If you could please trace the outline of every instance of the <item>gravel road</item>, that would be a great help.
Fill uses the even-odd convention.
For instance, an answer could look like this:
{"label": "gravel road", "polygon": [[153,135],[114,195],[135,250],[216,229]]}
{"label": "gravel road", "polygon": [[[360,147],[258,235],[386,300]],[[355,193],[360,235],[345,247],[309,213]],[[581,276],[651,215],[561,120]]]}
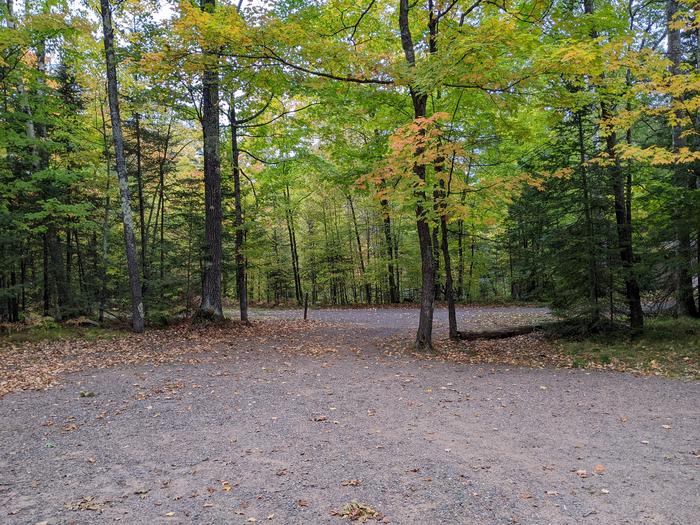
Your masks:
{"label": "gravel road", "polygon": [[[337,524],[349,521],[336,514],[353,499],[381,513],[377,521],[401,524],[691,524],[700,516],[700,442],[700,383],[606,372],[481,366],[386,355],[377,349],[386,333],[410,338],[418,312],[409,309],[313,310],[312,317],[334,323],[310,327],[309,340],[335,346],[335,352],[316,356],[288,354],[235,341],[216,349],[218,354],[197,364],[131,365],[71,374],[52,390],[12,393],[0,400],[0,524],[66,523]],[[492,324],[495,319],[545,316],[543,309],[460,309],[461,327]],[[257,318],[298,317],[299,311],[255,312]],[[444,312],[438,312],[437,332],[444,331]]]}

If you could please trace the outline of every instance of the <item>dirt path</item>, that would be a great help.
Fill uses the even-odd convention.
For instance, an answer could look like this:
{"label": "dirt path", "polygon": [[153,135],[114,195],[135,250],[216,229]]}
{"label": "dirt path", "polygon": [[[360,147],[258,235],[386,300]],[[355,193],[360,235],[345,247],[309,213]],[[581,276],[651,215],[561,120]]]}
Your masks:
{"label": "dirt path", "polygon": [[[13,393],[0,399],[0,523],[266,523],[277,524],[342,523],[344,519],[333,514],[353,499],[371,506],[393,524],[528,524],[629,523],[690,524],[700,515],[700,415],[700,383],[614,373],[479,366],[384,355],[376,338],[386,332],[410,339],[414,311],[398,310],[337,310],[312,313],[334,324],[312,326],[309,342],[332,345],[335,351],[318,356],[286,354],[250,343],[219,345],[217,354],[196,364],[129,365],[71,375],[49,391]],[[543,312],[464,310],[459,314],[464,319],[539,315]],[[257,312],[258,317],[291,317],[299,312]]]}

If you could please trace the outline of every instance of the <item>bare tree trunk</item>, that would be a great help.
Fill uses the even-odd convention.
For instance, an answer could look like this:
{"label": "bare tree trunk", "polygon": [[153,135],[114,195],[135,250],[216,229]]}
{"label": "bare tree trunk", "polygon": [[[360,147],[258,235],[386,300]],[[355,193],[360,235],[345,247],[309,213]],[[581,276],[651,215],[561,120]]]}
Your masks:
{"label": "bare tree trunk", "polygon": [[131,292],[132,314],[132,326],[134,331],[141,332],[144,328],[144,315],[135,239],[125,158],[119,104],[115,54],[111,10],[109,0],[100,0],[103,29],[109,104],[116,164],[120,190],[122,218],[124,230],[125,247]]}
{"label": "bare tree trunk", "polygon": [[[221,289],[222,240],[222,215],[221,192],[219,114],[219,80],[217,64],[205,66],[203,77],[202,120],[204,150],[205,210],[205,241],[203,249],[204,269],[202,288],[202,299],[197,316],[211,320],[223,320]],[[201,10],[213,13],[216,5],[216,0],[201,0]],[[205,50],[205,56],[211,61],[217,59],[215,53]]]}

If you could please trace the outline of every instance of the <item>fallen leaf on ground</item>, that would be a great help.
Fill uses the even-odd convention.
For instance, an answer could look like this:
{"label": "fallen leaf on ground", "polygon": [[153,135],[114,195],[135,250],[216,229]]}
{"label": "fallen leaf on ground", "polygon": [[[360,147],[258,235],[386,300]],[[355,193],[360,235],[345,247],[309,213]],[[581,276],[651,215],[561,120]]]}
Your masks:
{"label": "fallen leaf on ground", "polygon": [[96,511],[101,512],[105,504],[95,500],[92,496],[84,497],[84,498],[77,502],[65,504],[64,507],[69,510],[80,511]]}
{"label": "fallen leaf on ground", "polygon": [[349,479],[351,480],[346,480],[341,482],[341,485],[344,486],[356,486],[360,485],[361,481],[357,479]]}
{"label": "fallen leaf on ground", "polygon": [[331,515],[336,515],[343,518],[347,518],[352,521],[358,521],[363,522],[370,519],[377,520],[384,518],[379,512],[370,506],[354,500],[342,507],[341,511],[333,511]]}

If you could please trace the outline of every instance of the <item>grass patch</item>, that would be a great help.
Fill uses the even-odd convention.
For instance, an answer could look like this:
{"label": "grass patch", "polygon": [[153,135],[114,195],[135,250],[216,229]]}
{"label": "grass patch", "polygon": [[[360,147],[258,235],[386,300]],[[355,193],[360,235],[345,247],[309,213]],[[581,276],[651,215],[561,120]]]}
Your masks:
{"label": "grass patch", "polygon": [[605,368],[634,371],[650,374],[700,379],[700,319],[660,317],[647,319],[645,329],[642,334],[633,335],[624,331],[604,332],[579,338],[571,337],[557,338],[556,343],[563,354],[571,356],[573,368]]}
{"label": "grass patch", "polygon": [[43,320],[40,322],[27,325],[10,331],[0,337],[0,348],[27,343],[36,343],[46,341],[82,340],[91,341],[114,339],[124,334],[126,332],[113,328],[85,326],[76,326],[58,323],[51,320]]}

